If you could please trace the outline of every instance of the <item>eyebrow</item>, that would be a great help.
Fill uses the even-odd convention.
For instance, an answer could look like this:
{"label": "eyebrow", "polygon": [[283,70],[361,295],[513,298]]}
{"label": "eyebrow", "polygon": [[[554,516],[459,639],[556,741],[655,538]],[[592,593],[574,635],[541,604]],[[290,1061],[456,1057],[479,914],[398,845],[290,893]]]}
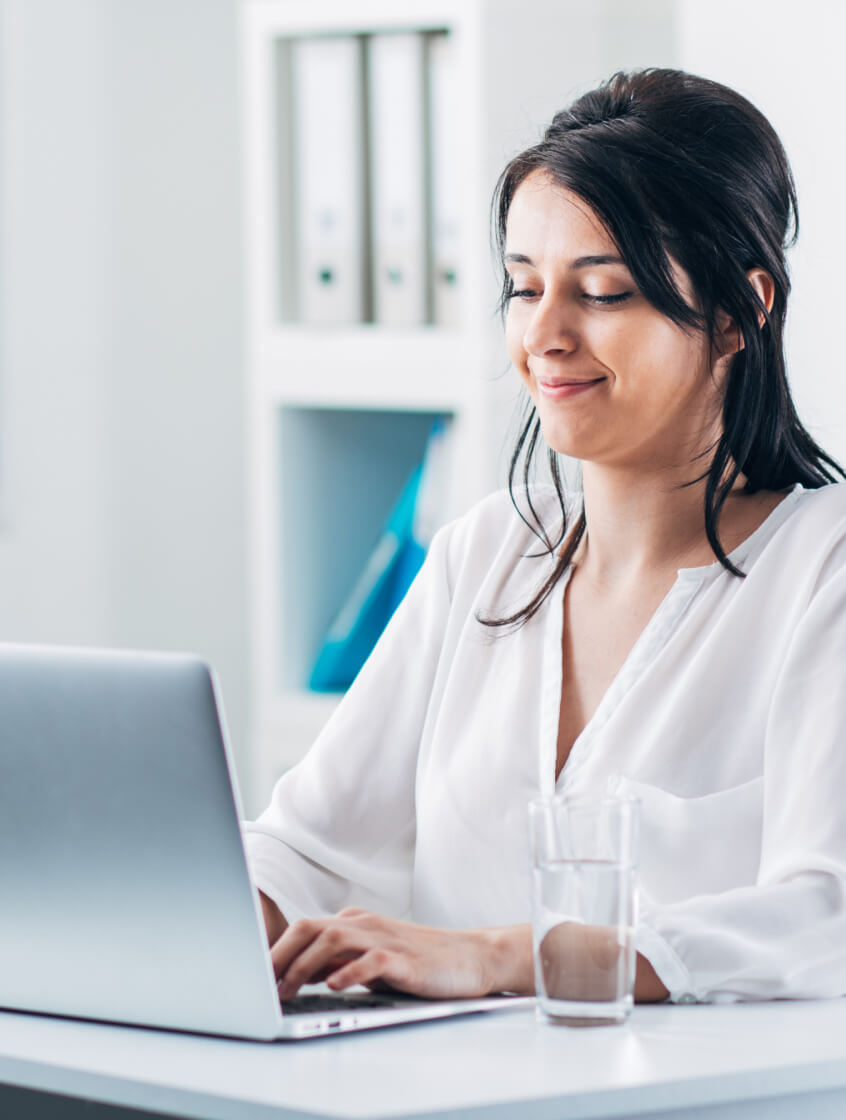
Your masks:
{"label": "eyebrow", "polygon": [[[619,265],[625,265],[623,259],[617,255],[609,254],[583,256],[575,259],[570,265],[570,269],[576,269],[610,264]],[[518,253],[506,253],[504,257],[505,262],[526,264],[535,268],[535,262],[528,256]]]}

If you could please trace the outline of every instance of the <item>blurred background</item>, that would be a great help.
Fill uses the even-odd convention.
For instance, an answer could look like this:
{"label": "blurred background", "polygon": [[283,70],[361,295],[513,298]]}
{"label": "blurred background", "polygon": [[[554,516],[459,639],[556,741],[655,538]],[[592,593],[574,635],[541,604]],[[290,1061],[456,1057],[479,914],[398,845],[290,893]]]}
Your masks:
{"label": "blurred background", "polygon": [[[487,234],[490,192],[505,160],[537,138],[554,111],[618,67],[676,66],[726,82],[750,97],[774,122],[793,162],[800,198],[801,237],[791,257],[794,291],[788,338],[789,369],[800,413],[823,446],[846,461],[846,410],[839,302],[846,245],[841,75],[842,9],[826,1],[564,0],[444,0],[439,2],[240,0],[0,0],[0,639],[193,650],[217,667],[247,813],[258,812],[276,775],[301,756],[343,688],[314,670],[346,614],[361,617],[365,584],[416,464],[440,481],[440,519],[501,483],[514,393],[493,312],[496,290]],[[308,302],[307,271],[333,281],[309,226],[308,163],[320,182],[343,183],[342,204],[363,215],[356,249],[375,278],[329,310]],[[428,244],[420,266],[403,257],[408,276],[428,275],[417,303],[392,304],[399,271],[379,256],[392,246],[380,223],[404,180],[421,187]],[[397,121],[383,111],[414,67],[421,68],[423,139],[445,132],[427,158],[396,139]],[[315,62],[301,43],[329,38],[355,47]],[[331,158],[333,127],[341,147],[362,127],[351,154]],[[380,50],[390,36],[405,37],[405,54]]]}

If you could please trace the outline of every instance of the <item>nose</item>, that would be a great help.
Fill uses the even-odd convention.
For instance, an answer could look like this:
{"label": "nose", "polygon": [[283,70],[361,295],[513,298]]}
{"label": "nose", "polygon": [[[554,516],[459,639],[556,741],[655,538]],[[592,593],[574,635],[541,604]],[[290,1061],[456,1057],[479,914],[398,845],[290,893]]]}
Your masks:
{"label": "nose", "polygon": [[574,326],[561,300],[555,298],[548,292],[543,295],[539,301],[531,306],[531,313],[523,334],[523,345],[526,352],[538,357],[571,354],[578,346],[578,337]]}

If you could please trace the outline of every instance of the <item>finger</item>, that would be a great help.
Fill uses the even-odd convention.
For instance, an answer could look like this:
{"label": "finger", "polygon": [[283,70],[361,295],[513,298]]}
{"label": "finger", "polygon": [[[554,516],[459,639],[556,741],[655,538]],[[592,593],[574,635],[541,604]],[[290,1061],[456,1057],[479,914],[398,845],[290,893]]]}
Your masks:
{"label": "finger", "polygon": [[375,993],[392,993],[398,991],[395,987],[381,979],[376,979],[367,982],[365,986],[371,991]]}
{"label": "finger", "polygon": [[297,958],[307,946],[313,942],[320,935],[327,924],[328,920],[301,919],[291,925],[287,929],[271,948],[271,959],[275,975],[278,980],[289,967],[293,960]]}
{"label": "finger", "polygon": [[397,923],[395,919],[391,919],[357,907],[347,907],[336,914],[335,918],[354,923],[362,928],[388,935],[396,932]]}
{"label": "finger", "polygon": [[334,990],[340,990],[356,985],[370,986],[375,989],[383,986],[402,991],[410,991],[413,980],[409,963],[402,954],[382,948],[371,948],[349,963],[344,965],[328,977],[327,985]]}
{"label": "finger", "polygon": [[280,976],[280,993],[287,999],[304,983],[316,982],[335,970],[343,962],[352,959],[367,951],[372,946],[372,937],[362,930],[334,922],[321,931],[318,937],[307,945]]}
{"label": "finger", "polygon": [[314,972],[310,970],[305,973],[298,972],[292,976],[290,972],[277,982],[277,990],[280,998],[284,1000],[290,1000],[296,995],[302,985],[307,984],[318,984],[326,980],[349,960],[354,959],[353,955],[335,957]]}

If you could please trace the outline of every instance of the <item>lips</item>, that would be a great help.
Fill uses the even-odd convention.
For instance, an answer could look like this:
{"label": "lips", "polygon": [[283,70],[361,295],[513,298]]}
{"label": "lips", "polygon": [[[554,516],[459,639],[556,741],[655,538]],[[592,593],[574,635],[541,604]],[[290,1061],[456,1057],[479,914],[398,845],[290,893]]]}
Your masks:
{"label": "lips", "polygon": [[544,396],[551,399],[565,399],[572,396],[579,395],[603,383],[607,379],[604,377],[590,379],[557,379],[553,380],[536,378],[536,382],[539,392]]}

